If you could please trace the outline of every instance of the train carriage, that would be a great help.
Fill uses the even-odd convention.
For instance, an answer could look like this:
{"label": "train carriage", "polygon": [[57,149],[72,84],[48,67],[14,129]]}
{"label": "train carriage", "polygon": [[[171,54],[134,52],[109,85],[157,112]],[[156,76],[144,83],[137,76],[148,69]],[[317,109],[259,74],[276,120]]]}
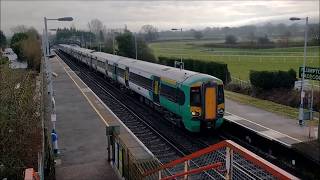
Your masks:
{"label": "train carriage", "polygon": [[161,106],[177,116],[186,129],[192,132],[199,132],[203,128],[219,128],[223,121],[223,117],[225,109],[224,104],[224,93],[223,84],[221,80],[212,76],[195,72],[157,64],[119,56],[100,52],[95,52],[91,50],[65,45],[61,45],[61,50],[75,57],[80,59],[84,56],[95,60],[89,63],[85,62],[88,66],[94,69],[116,81],[157,105]]}

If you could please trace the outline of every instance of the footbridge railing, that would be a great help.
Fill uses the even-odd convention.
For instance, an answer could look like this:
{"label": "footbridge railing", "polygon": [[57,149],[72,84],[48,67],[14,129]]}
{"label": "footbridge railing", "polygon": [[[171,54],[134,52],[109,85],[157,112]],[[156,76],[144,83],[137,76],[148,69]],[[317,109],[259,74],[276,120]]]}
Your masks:
{"label": "footbridge railing", "polygon": [[215,144],[191,154],[158,167],[145,173],[144,176],[147,180],[151,177],[157,177],[164,180],[173,179],[298,179],[298,178],[281,169],[234,142],[230,140],[226,140],[219,143]]}

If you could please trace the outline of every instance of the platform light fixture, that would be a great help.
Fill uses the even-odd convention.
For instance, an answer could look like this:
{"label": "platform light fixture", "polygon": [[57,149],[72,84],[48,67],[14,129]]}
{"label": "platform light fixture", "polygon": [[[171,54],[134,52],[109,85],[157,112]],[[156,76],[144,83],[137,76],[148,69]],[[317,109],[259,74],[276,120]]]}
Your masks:
{"label": "platform light fixture", "polygon": [[294,17],[290,17],[292,18],[288,19],[292,21],[305,20],[306,24],[305,25],[304,42],[304,54],[303,69],[301,83],[300,101],[299,112],[299,125],[304,125],[304,106],[303,108],[304,94],[305,96],[304,89],[305,74],[306,58],[307,42],[308,34],[307,36],[308,30],[308,17],[304,18]]}
{"label": "platform light fixture", "polygon": [[[180,38],[181,44],[182,42],[182,28],[173,28],[170,30],[175,31],[180,31]],[[180,54],[180,67],[179,65],[180,69],[184,69],[184,65],[182,59],[182,54]],[[175,62],[175,68],[177,63],[178,62]],[[181,45],[181,50],[182,48],[182,44]]]}

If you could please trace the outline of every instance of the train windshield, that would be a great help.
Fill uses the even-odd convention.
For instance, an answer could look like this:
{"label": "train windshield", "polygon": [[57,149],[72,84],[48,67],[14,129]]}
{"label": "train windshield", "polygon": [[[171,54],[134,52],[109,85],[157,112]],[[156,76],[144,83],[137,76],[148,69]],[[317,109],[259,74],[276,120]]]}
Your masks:
{"label": "train windshield", "polygon": [[199,106],[197,107],[201,106],[201,100],[200,87],[193,87],[191,88],[190,97],[190,105],[193,106]]}
{"label": "train windshield", "polygon": [[223,85],[218,85],[218,104],[224,103],[224,94]]}

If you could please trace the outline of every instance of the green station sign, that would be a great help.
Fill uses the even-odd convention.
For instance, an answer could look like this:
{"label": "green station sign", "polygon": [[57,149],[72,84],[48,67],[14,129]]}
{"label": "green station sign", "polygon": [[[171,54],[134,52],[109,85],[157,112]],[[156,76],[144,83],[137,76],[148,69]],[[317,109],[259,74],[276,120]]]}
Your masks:
{"label": "green station sign", "polygon": [[[320,81],[320,68],[310,67],[305,67],[305,79],[316,80]],[[302,78],[303,71],[303,67],[300,67],[299,70],[299,78]]]}

